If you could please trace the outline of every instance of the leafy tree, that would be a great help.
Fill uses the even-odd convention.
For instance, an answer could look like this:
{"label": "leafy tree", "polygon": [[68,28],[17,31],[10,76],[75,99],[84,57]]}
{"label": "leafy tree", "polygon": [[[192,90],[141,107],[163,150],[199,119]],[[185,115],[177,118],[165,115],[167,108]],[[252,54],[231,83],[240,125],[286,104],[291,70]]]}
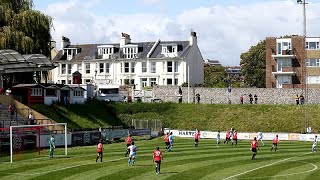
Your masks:
{"label": "leafy tree", "polygon": [[32,9],[33,1],[31,0],[0,0],[0,49],[13,49],[17,51],[22,54],[43,54],[47,56],[50,54],[50,43],[51,38],[50,29],[52,26],[52,18],[38,11]]}
{"label": "leafy tree", "polygon": [[225,68],[221,66],[206,66],[204,70],[204,82],[203,86],[205,87],[209,87],[222,88],[227,87],[228,83],[227,82],[227,75],[225,71]]}
{"label": "leafy tree", "polygon": [[260,41],[257,45],[253,46],[246,52],[241,54],[240,58],[241,58],[240,64],[241,68],[241,73],[244,77],[244,82],[246,86],[253,87],[264,88],[265,86],[265,76],[266,70],[265,72],[266,63],[265,65],[266,53],[266,41],[264,40]]}

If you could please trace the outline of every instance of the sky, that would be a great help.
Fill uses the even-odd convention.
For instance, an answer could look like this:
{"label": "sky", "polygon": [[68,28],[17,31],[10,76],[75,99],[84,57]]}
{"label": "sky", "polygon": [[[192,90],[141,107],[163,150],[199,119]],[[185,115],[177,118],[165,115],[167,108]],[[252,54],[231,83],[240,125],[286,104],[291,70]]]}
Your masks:
{"label": "sky", "polygon": [[[156,41],[159,39],[163,41],[174,40],[189,40],[190,30],[197,32],[198,40],[198,45],[204,59],[210,59],[219,60],[223,66],[235,66],[240,64],[240,55],[248,50],[259,42],[269,36],[276,37],[287,35],[301,35],[303,31],[302,5],[297,4],[297,0],[34,0],[34,10],[39,10],[45,14],[53,18],[52,38],[57,42],[57,48],[60,49],[61,36],[65,36],[69,38],[72,44],[119,43],[121,31],[130,34],[132,42]],[[307,0],[306,10],[307,20],[307,36],[312,37],[320,37],[320,0]]]}

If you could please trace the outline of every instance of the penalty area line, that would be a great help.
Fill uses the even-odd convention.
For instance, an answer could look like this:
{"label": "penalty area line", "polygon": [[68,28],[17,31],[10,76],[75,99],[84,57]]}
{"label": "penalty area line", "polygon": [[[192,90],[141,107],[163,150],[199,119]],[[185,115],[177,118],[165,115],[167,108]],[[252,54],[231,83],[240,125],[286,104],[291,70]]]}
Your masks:
{"label": "penalty area line", "polygon": [[239,176],[253,171],[267,167],[268,167],[281,162],[286,161],[295,157],[297,157],[295,156],[293,157],[292,157],[280,160],[266,165],[252,169],[238,174],[225,178],[222,180],[226,180]]}
{"label": "penalty area line", "polygon": [[[95,162],[93,163],[88,163],[76,165],[66,167],[52,170],[48,171],[41,172],[37,173],[6,173],[4,174],[14,175],[12,174],[19,175],[31,175],[29,176],[38,175],[54,172],[55,172],[59,171],[73,168],[87,165],[94,164],[100,164]],[[126,157],[122,158],[116,159],[105,161],[103,161],[103,163],[108,162],[112,162],[121,160],[126,159],[128,158]]]}

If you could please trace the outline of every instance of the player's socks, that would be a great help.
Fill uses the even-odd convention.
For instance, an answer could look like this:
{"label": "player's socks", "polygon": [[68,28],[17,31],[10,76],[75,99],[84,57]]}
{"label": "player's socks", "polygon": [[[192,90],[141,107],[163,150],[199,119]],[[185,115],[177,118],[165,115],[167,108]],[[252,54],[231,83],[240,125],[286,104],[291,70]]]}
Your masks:
{"label": "player's socks", "polygon": [[128,161],[128,166],[130,166],[130,158]]}
{"label": "player's socks", "polygon": [[277,147],[275,147],[275,152],[277,149]]}
{"label": "player's socks", "polygon": [[102,155],[100,158],[100,159],[102,163]]}
{"label": "player's socks", "polygon": [[99,156],[97,156],[96,161],[97,163],[97,159],[98,161]]}
{"label": "player's socks", "polygon": [[134,167],[134,160],[132,160],[132,164]]}
{"label": "player's socks", "polygon": [[160,163],[158,166],[158,173],[160,173]]}

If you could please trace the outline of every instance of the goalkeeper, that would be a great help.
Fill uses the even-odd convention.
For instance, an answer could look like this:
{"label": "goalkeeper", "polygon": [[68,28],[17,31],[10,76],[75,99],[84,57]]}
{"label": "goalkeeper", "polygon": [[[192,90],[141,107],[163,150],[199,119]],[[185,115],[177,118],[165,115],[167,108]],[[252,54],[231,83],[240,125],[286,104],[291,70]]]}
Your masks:
{"label": "goalkeeper", "polygon": [[54,151],[55,147],[55,143],[54,136],[52,133],[50,140],[49,138],[50,152],[49,157],[52,158],[53,158]]}

